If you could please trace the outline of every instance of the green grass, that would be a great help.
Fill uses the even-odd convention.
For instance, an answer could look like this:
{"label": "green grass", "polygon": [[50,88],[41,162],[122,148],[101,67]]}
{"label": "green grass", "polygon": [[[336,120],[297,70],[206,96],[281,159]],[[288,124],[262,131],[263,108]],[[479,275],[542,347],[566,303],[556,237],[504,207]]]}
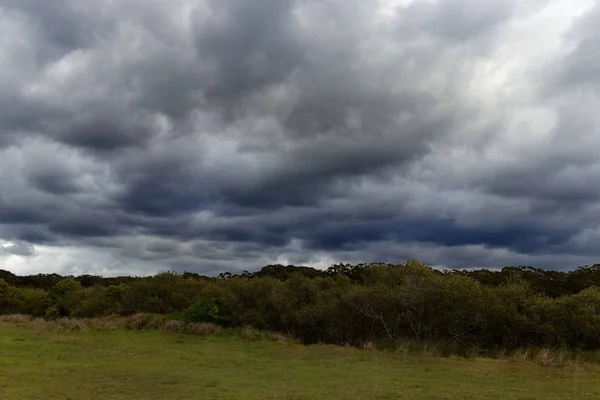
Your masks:
{"label": "green grass", "polygon": [[547,368],[531,362],[512,362],[504,360],[443,358],[405,355],[324,345],[307,346],[270,340],[250,340],[234,335],[218,334],[198,336],[151,330],[127,330],[120,328],[91,328],[76,332],[61,327],[27,322],[22,323],[0,322],[0,399],[30,400],[39,399],[187,399],[408,399],[600,399],[600,367],[577,365],[561,368]]}

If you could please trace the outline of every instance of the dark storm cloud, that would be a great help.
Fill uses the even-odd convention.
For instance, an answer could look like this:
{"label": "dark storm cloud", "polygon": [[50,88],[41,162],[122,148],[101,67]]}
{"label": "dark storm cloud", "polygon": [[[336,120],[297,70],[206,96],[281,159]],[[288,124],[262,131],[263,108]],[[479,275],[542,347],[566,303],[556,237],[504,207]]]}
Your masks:
{"label": "dark storm cloud", "polygon": [[488,183],[486,188],[501,195],[537,198],[540,202],[540,207],[544,204],[548,206],[553,205],[558,208],[562,206],[579,207],[588,203],[597,203],[600,198],[600,191],[594,185],[600,170],[597,166],[578,166],[573,162],[561,163],[555,167],[548,160],[526,167],[522,166],[509,168],[496,174],[494,181]]}
{"label": "dark storm cloud", "polygon": [[361,242],[374,242],[387,240],[401,243],[414,241],[435,243],[442,246],[448,247],[491,244],[524,253],[530,253],[545,249],[554,244],[563,244],[573,233],[565,230],[549,231],[530,226],[506,226],[499,228],[476,227],[472,228],[461,227],[452,221],[436,220],[416,220],[404,219],[397,220],[373,222],[368,220],[349,223],[339,223],[320,232],[318,230],[310,236],[311,241],[318,247],[330,250],[338,248],[348,244],[360,245]]}
{"label": "dark storm cloud", "polygon": [[110,114],[104,115],[100,114],[76,122],[66,130],[65,134],[60,137],[67,144],[79,147],[101,151],[106,150],[112,150],[124,147],[132,146],[143,144],[145,137],[149,136],[146,129],[132,121],[121,125],[119,121],[111,120],[115,117]]}
{"label": "dark storm cloud", "polygon": [[53,172],[46,172],[40,171],[30,177],[30,183],[37,188],[43,191],[54,194],[59,195],[73,193],[79,190],[76,184],[67,176],[51,173]]}
{"label": "dark storm cloud", "polygon": [[[414,256],[435,264],[465,267],[482,260],[497,268],[502,263],[541,261],[556,265],[576,258],[576,252],[595,255],[590,248],[600,192],[595,189],[600,172],[597,162],[596,80],[598,7],[578,18],[566,37],[572,47],[552,56],[553,66],[524,64],[513,86],[500,67],[512,66],[510,31],[540,7],[532,2],[524,15],[515,1],[451,0],[417,1],[387,6],[387,18],[378,13],[387,2],[260,0],[143,2],[138,0],[83,2],[64,0],[49,2],[0,0],[0,239],[20,241],[71,253],[59,267],[70,272],[85,259],[91,270],[122,271],[139,260],[143,268],[174,268],[216,273],[224,269],[250,269],[276,260],[307,264],[316,260],[397,261]],[[535,86],[534,71],[543,70],[546,83]]]}
{"label": "dark storm cloud", "polygon": [[57,162],[57,160],[52,158],[46,160],[38,158],[35,162],[30,165],[28,169],[24,171],[28,184],[37,189],[43,192],[60,196],[80,192],[85,190],[80,182],[81,174],[82,171],[79,171],[67,162]]}
{"label": "dark storm cloud", "polygon": [[78,238],[78,237],[97,236],[105,236],[116,235],[119,230],[115,220],[108,214],[91,211],[81,215],[73,215],[61,216],[61,218],[48,224],[50,231],[55,234]]}
{"label": "dark storm cloud", "polygon": [[[291,0],[266,0],[258,2],[243,2],[232,0],[208,2],[213,19],[197,18],[193,27],[194,43],[200,59],[204,58],[214,60],[214,65],[217,75],[213,82],[205,87],[205,94],[208,101],[225,107],[256,90],[284,81],[302,62],[304,51],[294,31],[293,9],[295,2]],[[205,11],[198,9],[197,13]]]}

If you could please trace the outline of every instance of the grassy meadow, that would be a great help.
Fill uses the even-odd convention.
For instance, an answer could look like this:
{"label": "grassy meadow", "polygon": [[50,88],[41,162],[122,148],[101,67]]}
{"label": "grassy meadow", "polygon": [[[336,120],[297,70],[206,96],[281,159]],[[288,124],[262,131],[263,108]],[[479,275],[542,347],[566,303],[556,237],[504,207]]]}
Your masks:
{"label": "grassy meadow", "polygon": [[14,400],[61,399],[343,399],[585,399],[600,398],[600,367],[580,364],[558,368],[541,366],[535,362],[483,359],[445,358],[423,355],[415,355],[324,345],[304,346],[283,338],[221,332],[193,335],[148,329],[129,330],[118,327],[88,327],[84,325],[63,326],[39,321],[0,321],[0,399]]}

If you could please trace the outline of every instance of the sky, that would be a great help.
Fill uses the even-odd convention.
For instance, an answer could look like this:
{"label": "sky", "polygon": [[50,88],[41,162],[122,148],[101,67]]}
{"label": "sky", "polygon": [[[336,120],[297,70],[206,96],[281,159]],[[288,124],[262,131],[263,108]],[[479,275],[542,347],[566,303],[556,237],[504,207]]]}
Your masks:
{"label": "sky", "polygon": [[0,268],[19,274],[44,273],[122,275],[147,275],[166,270],[214,275],[224,271],[254,270],[275,263],[326,267],[337,262],[402,262],[411,257],[438,268],[498,268],[514,264],[564,270],[600,263],[600,0],[93,0],[0,0]]}

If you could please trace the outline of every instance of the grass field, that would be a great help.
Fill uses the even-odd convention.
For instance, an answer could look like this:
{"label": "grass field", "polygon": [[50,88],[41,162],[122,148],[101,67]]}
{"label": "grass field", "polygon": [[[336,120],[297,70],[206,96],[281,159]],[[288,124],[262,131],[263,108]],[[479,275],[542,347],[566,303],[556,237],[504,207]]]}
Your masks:
{"label": "grass field", "polygon": [[461,359],[403,355],[331,346],[303,346],[295,343],[264,340],[253,341],[237,336],[219,334],[215,335],[197,336],[150,330],[131,331],[120,328],[92,328],[79,332],[29,323],[0,322],[0,399],[30,400],[37,399],[265,399],[462,399],[600,399],[600,367],[579,365],[561,368],[542,367],[533,363],[483,359]]}

